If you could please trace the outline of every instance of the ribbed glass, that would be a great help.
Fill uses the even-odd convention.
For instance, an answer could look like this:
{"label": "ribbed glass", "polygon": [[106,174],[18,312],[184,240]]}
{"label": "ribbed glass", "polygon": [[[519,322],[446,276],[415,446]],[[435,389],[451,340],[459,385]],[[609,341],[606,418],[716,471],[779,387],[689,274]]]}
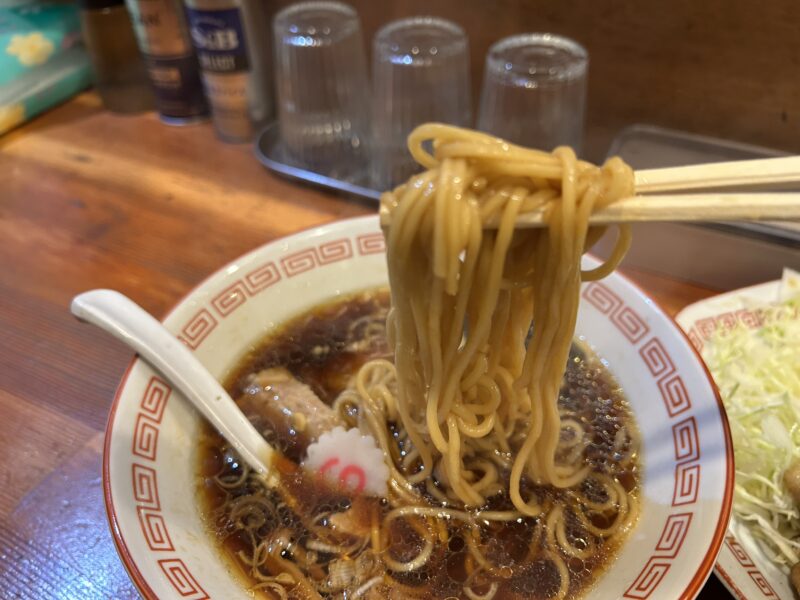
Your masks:
{"label": "ribbed glass", "polygon": [[290,162],[323,174],[346,180],[356,177],[366,169],[369,138],[369,89],[360,20],[354,9],[342,2],[312,1],[291,5],[277,14],[273,20],[276,87],[280,136]]}
{"label": "ribbed glass", "polygon": [[536,33],[508,37],[491,46],[486,58],[479,113],[478,128],[518,144],[550,151],[560,145],[569,145],[579,152],[582,143],[586,95],[586,84],[588,65],[588,53],[579,43],[564,37],[546,33]]}
{"label": "ribbed glass", "polygon": [[373,58],[372,119],[374,152],[372,162],[372,183],[379,189],[391,188],[421,169],[411,158],[406,145],[407,135],[418,125],[432,120],[468,127],[473,125],[470,94],[468,38],[460,27],[447,20],[426,16],[418,16],[391,22],[378,31],[373,42]]}

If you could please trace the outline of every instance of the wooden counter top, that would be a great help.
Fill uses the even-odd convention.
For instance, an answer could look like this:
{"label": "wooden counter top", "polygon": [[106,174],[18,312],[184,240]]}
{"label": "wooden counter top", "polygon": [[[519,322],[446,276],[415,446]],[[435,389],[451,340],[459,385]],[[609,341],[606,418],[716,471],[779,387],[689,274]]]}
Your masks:
{"label": "wooden counter top", "polygon": [[[152,113],[136,116],[113,115],[103,110],[96,95],[88,92],[0,139],[0,455],[0,598],[135,598],[136,592],[114,550],[103,506],[101,480],[102,438],[108,410],[118,382],[133,353],[104,333],[76,321],[67,310],[71,297],[84,290],[101,287],[118,289],[159,317],[212,271],[260,244],[310,226],[373,211],[375,206],[328,195],[277,178],[258,164],[249,146],[226,145],[216,139],[209,124],[176,128],[162,125]],[[646,272],[627,273],[672,314],[687,304],[710,295],[712,291]],[[701,597],[716,598],[722,589],[713,577]]]}

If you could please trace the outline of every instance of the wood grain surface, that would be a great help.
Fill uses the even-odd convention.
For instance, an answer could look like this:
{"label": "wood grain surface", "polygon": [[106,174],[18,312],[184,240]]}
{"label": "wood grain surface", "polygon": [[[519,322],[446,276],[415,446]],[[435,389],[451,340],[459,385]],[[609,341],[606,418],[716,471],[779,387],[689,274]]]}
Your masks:
{"label": "wood grain surface", "polygon": [[[103,432],[114,391],[132,353],[104,333],[74,320],[67,310],[71,297],[84,290],[101,287],[119,289],[159,317],[212,271],[256,246],[305,227],[374,211],[374,206],[319,193],[276,178],[259,165],[248,146],[225,145],[215,139],[209,124],[180,128],[164,127],[153,114],[117,117],[102,110],[95,94],[87,93],[0,139],[0,456],[0,598],[78,599],[137,597],[115,552],[103,509],[100,470]],[[628,274],[673,314],[686,304],[710,295],[710,290],[640,271]],[[713,579],[703,597],[716,598],[721,588]]]}

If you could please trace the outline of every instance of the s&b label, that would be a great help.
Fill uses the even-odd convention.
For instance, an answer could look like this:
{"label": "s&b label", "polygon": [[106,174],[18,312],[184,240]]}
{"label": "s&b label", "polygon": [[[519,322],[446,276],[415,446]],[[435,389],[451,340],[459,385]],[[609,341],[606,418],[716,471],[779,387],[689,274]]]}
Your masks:
{"label": "s&b label", "polygon": [[249,70],[249,61],[240,10],[236,8],[220,10],[205,10],[193,8],[186,8],[192,40],[197,53],[201,69],[206,72],[219,73],[234,73]]}

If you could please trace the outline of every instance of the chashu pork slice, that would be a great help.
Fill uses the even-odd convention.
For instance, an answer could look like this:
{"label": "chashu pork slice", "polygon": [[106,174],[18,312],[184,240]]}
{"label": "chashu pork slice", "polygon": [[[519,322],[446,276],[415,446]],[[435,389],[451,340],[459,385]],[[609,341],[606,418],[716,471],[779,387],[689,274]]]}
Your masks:
{"label": "chashu pork slice", "polygon": [[299,381],[285,368],[277,367],[263,370],[250,376],[244,392],[236,401],[243,413],[260,432],[286,456],[298,463],[304,459],[308,445],[317,440],[321,434],[343,424],[331,407],[321,401],[309,386]]}

